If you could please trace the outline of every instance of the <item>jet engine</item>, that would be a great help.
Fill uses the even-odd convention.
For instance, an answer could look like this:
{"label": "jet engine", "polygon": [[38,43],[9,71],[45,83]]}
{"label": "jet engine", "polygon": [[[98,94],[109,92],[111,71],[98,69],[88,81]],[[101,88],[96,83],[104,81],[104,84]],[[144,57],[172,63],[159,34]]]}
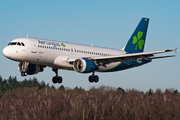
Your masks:
{"label": "jet engine", "polygon": [[73,64],[73,66],[74,70],[80,73],[87,73],[95,71],[97,68],[97,67],[94,62],[94,61],[83,59],[76,59]]}
{"label": "jet engine", "polygon": [[41,65],[32,64],[25,62],[21,62],[20,64],[19,62],[18,68],[22,75],[23,76],[36,74],[43,71],[43,67],[39,66]]}

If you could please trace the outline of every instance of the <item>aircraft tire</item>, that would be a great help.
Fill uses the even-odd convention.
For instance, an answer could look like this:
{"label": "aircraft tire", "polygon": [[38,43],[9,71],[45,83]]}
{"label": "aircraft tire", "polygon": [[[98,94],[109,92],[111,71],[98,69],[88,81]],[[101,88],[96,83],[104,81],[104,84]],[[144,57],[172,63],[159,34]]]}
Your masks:
{"label": "aircraft tire", "polygon": [[27,72],[21,72],[21,76],[27,76]]}
{"label": "aircraft tire", "polygon": [[58,83],[62,83],[62,77],[60,75],[58,78],[57,76],[57,81]]}
{"label": "aircraft tire", "polygon": [[25,71],[24,76],[27,76],[27,72],[26,73]]}
{"label": "aircraft tire", "polygon": [[89,82],[92,83],[93,81],[93,77],[91,76],[89,76]]}
{"label": "aircraft tire", "polygon": [[99,78],[96,74],[94,77],[94,81],[96,84],[99,80]]}
{"label": "aircraft tire", "polygon": [[57,82],[57,77],[56,76],[52,78],[52,82],[56,84],[58,81]]}
{"label": "aircraft tire", "polygon": [[21,76],[24,76],[24,72],[21,72]]}

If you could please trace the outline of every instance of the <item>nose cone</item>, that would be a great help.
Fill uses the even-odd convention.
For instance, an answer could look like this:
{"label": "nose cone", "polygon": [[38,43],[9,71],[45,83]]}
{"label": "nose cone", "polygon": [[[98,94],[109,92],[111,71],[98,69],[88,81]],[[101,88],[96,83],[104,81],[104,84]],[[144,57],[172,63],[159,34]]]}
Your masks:
{"label": "nose cone", "polygon": [[10,56],[11,58],[10,53],[7,47],[6,46],[3,50],[3,55],[8,58],[10,58]]}

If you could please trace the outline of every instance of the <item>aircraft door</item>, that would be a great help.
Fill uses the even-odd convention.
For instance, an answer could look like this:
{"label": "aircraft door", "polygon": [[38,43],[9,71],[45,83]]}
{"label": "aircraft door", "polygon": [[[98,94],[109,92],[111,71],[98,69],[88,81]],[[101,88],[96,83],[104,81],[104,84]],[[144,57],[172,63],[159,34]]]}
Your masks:
{"label": "aircraft door", "polygon": [[76,48],[74,48],[74,54],[75,56],[77,51]]}
{"label": "aircraft door", "polygon": [[31,53],[37,53],[37,48],[36,41],[31,39],[30,38],[31,46]]}
{"label": "aircraft door", "polygon": [[71,55],[73,55],[73,48],[71,48]]}
{"label": "aircraft door", "polygon": [[74,48],[71,48],[71,55],[76,55],[77,53],[75,52],[77,52],[76,48],[72,49]]}

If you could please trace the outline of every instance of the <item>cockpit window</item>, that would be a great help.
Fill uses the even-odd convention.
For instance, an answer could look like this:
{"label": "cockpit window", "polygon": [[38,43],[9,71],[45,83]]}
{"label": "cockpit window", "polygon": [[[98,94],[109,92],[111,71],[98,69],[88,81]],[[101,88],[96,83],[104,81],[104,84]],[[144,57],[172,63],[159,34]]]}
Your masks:
{"label": "cockpit window", "polygon": [[16,42],[11,42],[11,45],[16,45]]}
{"label": "cockpit window", "polygon": [[17,45],[21,46],[20,42],[18,42]]}
{"label": "cockpit window", "polygon": [[7,45],[16,45],[20,46],[24,46],[26,45],[22,42],[11,42]]}
{"label": "cockpit window", "polygon": [[22,46],[25,46],[24,43],[21,43]]}

